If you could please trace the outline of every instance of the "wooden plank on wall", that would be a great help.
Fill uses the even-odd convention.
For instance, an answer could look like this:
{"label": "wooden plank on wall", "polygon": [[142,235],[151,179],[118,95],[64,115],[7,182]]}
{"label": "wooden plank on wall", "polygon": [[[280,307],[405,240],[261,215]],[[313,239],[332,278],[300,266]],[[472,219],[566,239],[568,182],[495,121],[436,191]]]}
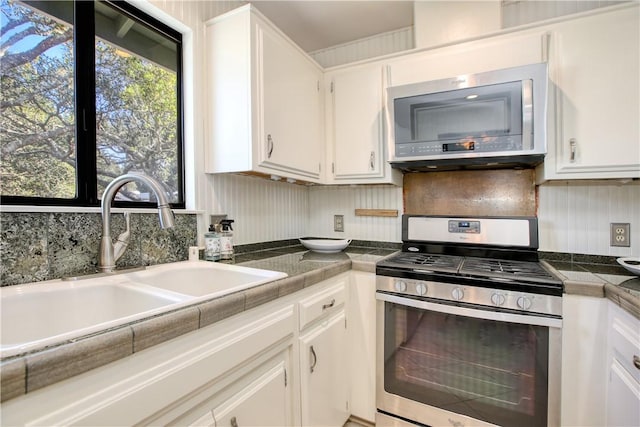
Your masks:
{"label": "wooden plank on wall", "polygon": [[398,217],[398,210],[382,209],[355,209],[355,216],[365,216],[386,217]]}

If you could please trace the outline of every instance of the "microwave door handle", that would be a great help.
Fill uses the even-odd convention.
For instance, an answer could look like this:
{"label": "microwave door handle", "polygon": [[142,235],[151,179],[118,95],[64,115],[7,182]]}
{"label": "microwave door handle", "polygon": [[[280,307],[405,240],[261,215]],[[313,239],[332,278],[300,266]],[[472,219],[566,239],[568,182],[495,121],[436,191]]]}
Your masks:
{"label": "microwave door handle", "polygon": [[413,299],[386,293],[376,292],[376,299],[378,300],[430,311],[470,317],[480,319],[514,323],[547,327],[561,328],[563,323],[561,319],[529,315],[483,310],[453,305]]}
{"label": "microwave door handle", "polygon": [[528,79],[523,81],[522,90],[522,137],[523,149],[529,150],[534,148],[532,139],[533,131],[533,85],[532,80]]}

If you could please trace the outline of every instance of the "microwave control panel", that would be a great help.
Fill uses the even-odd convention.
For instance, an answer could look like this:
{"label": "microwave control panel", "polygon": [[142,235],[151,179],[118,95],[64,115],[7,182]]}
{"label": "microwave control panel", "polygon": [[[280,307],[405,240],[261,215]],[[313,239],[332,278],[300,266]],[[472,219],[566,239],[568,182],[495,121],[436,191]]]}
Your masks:
{"label": "microwave control panel", "polygon": [[438,155],[451,155],[468,152],[483,152],[481,153],[523,151],[522,137],[518,136],[509,136],[486,138],[470,138],[463,141],[448,142],[444,143],[440,141],[426,141],[403,143],[395,144],[395,153],[396,157],[408,157]]}

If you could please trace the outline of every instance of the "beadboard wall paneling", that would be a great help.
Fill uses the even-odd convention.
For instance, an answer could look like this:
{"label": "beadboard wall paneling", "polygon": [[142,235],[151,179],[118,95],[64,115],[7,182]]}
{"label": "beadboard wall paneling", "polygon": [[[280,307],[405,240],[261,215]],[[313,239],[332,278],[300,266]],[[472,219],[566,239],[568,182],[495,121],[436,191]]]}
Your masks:
{"label": "beadboard wall paneling", "polygon": [[309,192],[305,186],[272,181],[256,177],[228,174],[221,174],[208,176],[211,192],[211,214],[227,214],[229,219],[234,219],[234,244],[238,245],[299,238],[307,234],[309,219]]}
{"label": "beadboard wall paneling", "polygon": [[[309,220],[308,235],[316,237],[336,237],[363,240],[393,242],[401,242],[401,214],[397,217],[387,217],[355,216],[355,209],[396,209],[402,214],[402,188],[394,186],[378,185],[370,186],[315,186],[309,188]],[[334,215],[344,215],[344,232],[334,232]]]}
{"label": "beadboard wall paneling", "polygon": [[509,28],[571,14],[579,13],[598,8],[611,6],[627,2],[625,1],[603,0],[567,0],[563,1],[553,0],[521,1],[519,0],[504,0],[501,8],[502,16],[502,28]]}
{"label": "beadboard wall paneling", "polygon": [[[640,185],[635,183],[623,185],[613,182],[591,183],[548,183],[539,187],[539,209],[538,213],[539,225],[540,250],[545,251],[614,256],[640,256]],[[610,225],[613,222],[631,223],[631,248],[610,247]]]}
{"label": "beadboard wall paneling", "polygon": [[346,43],[317,51],[311,52],[310,56],[316,60],[320,65],[326,68],[375,57],[396,52],[407,50],[414,48],[414,34],[413,27],[407,27],[399,30],[392,31]]}

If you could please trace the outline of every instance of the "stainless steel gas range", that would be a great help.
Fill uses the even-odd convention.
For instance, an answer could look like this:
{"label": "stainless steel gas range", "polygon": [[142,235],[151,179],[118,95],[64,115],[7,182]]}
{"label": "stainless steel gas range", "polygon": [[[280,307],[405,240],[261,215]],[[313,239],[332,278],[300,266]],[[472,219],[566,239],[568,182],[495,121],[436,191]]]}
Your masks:
{"label": "stainless steel gas range", "polygon": [[456,427],[486,425],[515,426],[555,426],[560,424],[560,375],[563,284],[538,258],[537,219],[532,217],[462,217],[403,215],[403,252],[377,263],[377,355],[376,426],[451,426]]}

